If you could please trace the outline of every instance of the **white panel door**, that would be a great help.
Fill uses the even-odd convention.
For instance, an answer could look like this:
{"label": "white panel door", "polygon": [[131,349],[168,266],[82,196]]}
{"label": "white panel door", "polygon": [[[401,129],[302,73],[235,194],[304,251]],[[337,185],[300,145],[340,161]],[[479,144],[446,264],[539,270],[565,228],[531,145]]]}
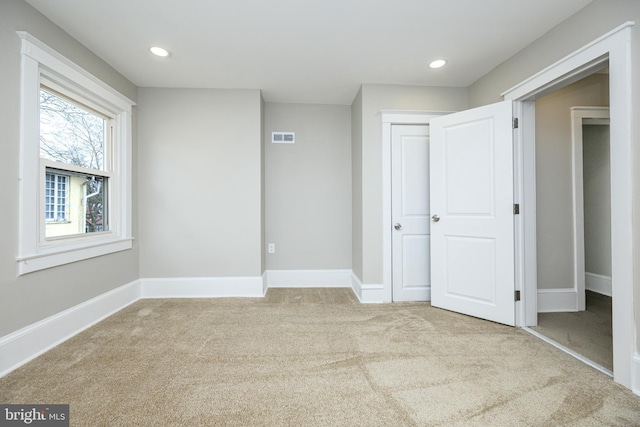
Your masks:
{"label": "white panel door", "polygon": [[391,145],[392,181],[392,259],[393,301],[426,301],[430,299],[430,258],[429,185],[429,127],[425,125],[393,125]]}
{"label": "white panel door", "polygon": [[431,129],[430,171],[431,175],[431,301],[434,306],[510,325],[515,325],[515,307],[514,296],[515,282],[514,247],[512,102],[505,101],[494,104],[433,119],[430,123]]}

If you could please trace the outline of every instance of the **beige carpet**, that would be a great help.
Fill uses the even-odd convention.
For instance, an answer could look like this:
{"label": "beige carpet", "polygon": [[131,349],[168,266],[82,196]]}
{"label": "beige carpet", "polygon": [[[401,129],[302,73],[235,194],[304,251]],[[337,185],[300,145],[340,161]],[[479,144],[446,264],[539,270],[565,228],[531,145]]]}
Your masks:
{"label": "beige carpet", "polygon": [[197,426],[220,425],[245,426],[578,426],[640,426],[640,398],[601,373],[521,330],[444,311],[422,303],[360,305],[348,289],[271,289],[265,299],[233,299],[141,300],[1,379],[0,403],[70,403],[72,426]]}
{"label": "beige carpet", "polygon": [[613,370],[612,310],[612,301],[609,297],[586,291],[586,310],[578,312],[550,313],[538,313],[538,326],[532,329],[611,371]]}

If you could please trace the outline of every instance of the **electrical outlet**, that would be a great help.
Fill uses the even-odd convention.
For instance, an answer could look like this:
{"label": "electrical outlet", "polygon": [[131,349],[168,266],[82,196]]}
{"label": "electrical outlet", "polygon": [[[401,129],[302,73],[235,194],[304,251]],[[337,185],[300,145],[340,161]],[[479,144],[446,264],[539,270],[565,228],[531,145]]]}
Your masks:
{"label": "electrical outlet", "polygon": [[268,246],[268,253],[270,254],[274,254],[276,250],[275,247],[275,243],[269,243]]}

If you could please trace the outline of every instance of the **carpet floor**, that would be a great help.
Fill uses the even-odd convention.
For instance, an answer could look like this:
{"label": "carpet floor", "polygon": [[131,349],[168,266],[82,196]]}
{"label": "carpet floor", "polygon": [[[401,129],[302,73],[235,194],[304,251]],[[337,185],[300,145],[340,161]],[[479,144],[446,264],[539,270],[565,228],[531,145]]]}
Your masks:
{"label": "carpet floor", "polygon": [[613,370],[612,307],[612,298],[587,291],[586,296],[586,310],[577,312],[538,313],[538,326],[531,328],[534,330],[609,370]]}
{"label": "carpet floor", "polygon": [[264,299],[142,299],[0,379],[0,403],[69,403],[71,426],[548,426],[640,426],[640,398],[601,373],[522,330],[433,308],[428,303],[359,304],[349,289],[270,289]]}

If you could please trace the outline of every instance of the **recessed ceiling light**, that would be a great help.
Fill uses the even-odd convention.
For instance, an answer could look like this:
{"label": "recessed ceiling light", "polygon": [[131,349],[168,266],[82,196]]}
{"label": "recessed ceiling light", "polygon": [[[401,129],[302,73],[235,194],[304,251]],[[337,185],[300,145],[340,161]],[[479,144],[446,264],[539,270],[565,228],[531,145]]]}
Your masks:
{"label": "recessed ceiling light", "polygon": [[431,62],[429,65],[430,68],[434,69],[443,67],[447,62],[447,61],[443,59],[439,59]]}
{"label": "recessed ceiling light", "polygon": [[165,57],[169,56],[169,52],[165,49],[160,47],[154,46],[152,47],[150,47],[149,50],[155,55],[161,57]]}

